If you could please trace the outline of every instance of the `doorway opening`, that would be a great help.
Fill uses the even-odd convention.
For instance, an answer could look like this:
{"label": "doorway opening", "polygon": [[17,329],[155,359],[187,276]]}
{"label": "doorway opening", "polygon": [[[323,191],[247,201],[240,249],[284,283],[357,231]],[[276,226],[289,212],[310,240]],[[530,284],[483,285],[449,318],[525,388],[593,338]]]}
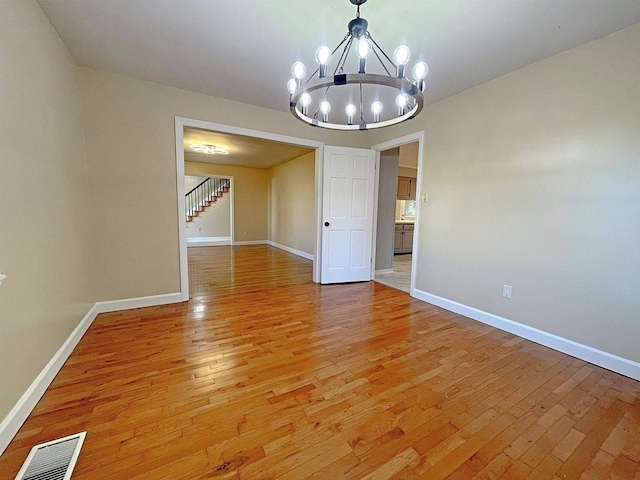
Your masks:
{"label": "doorway opening", "polygon": [[[318,254],[317,229],[319,212],[318,194],[321,190],[321,163],[323,143],[275,134],[184,118],[175,118],[181,293],[182,300],[189,300],[189,247],[232,248],[239,245],[266,244],[312,260],[313,264],[313,281],[319,282],[317,264]],[[190,207],[187,203],[188,181],[195,186],[210,182],[212,187],[201,194],[197,215],[189,215]],[[205,221],[206,211],[218,202],[228,210],[219,209]],[[211,190],[217,195],[217,201],[212,201]],[[211,224],[214,216],[216,225]],[[202,196],[208,197],[203,203]]]}
{"label": "doorway opening", "polygon": [[378,186],[375,251],[372,278],[379,283],[404,291],[412,295],[415,287],[415,275],[417,262],[418,224],[421,199],[420,184],[421,174],[423,131],[372,147],[378,154]]}

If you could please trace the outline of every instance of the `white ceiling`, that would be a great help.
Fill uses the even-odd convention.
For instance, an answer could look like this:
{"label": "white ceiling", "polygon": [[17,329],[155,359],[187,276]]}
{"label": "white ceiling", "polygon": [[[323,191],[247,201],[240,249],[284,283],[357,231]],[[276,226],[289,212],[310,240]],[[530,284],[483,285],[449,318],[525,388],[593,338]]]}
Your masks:
{"label": "white ceiling", "polygon": [[[215,132],[191,128],[184,128],[183,146],[185,154],[185,161],[189,161],[256,168],[267,169],[301,156],[307,153],[313,152],[313,149],[289,144],[252,137]],[[188,147],[192,144],[205,144],[219,147],[228,151],[227,155],[210,155],[196,152]]]}
{"label": "white ceiling", "polygon": [[[302,60],[310,68],[314,66],[314,50],[323,42],[334,48],[345,36],[347,23],[355,16],[355,7],[347,0],[39,0],[41,7],[78,63],[90,67],[228,99],[279,110],[287,110],[289,97],[285,87],[293,61]],[[640,0],[369,0],[362,8],[362,16],[369,21],[369,31],[389,55],[402,41],[411,47],[413,59],[424,59],[430,67],[425,100],[431,103],[582,43],[596,39],[640,21]]]}

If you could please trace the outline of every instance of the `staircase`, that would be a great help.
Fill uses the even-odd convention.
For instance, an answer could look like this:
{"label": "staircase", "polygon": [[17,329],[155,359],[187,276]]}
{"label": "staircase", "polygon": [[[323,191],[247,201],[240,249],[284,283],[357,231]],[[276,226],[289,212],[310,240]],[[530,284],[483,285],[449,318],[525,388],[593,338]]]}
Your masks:
{"label": "staircase", "polygon": [[230,180],[223,178],[214,178],[208,177],[198,185],[188,192],[185,196],[186,218],[187,222],[190,222],[208,207],[230,190]]}

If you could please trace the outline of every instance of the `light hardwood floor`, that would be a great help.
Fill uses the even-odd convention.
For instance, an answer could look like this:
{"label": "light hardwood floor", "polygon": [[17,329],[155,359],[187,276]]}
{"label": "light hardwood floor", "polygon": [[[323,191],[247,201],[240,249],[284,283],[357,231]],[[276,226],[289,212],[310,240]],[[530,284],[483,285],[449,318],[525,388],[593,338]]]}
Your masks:
{"label": "light hardwood floor", "polygon": [[409,297],[404,293],[373,282],[324,286],[311,283],[311,262],[267,246],[189,248],[192,300],[187,303],[99,315],[0,461],[0,479],[12,479],[33,444],[84,430],[88,432],[73,479],[315,478],[328,479],[439,478],[572,479],[640,478],[640,383]]}
{"label": "light hardwood floor", "polygon": [[387,286],[409,293],[410,291],[412,254],[393,255],[392,268],[393,272],[389,273],[380,273],[375,275],[375,281]]}

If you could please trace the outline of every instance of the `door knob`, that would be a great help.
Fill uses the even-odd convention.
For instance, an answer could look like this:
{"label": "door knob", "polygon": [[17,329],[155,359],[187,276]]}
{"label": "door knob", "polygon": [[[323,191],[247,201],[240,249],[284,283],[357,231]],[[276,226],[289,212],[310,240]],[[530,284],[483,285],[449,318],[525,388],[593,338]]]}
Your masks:
{"label": "door knob", "polygon": [[327,228],[330,224],[329,222],[325,222],[324,224]]}

